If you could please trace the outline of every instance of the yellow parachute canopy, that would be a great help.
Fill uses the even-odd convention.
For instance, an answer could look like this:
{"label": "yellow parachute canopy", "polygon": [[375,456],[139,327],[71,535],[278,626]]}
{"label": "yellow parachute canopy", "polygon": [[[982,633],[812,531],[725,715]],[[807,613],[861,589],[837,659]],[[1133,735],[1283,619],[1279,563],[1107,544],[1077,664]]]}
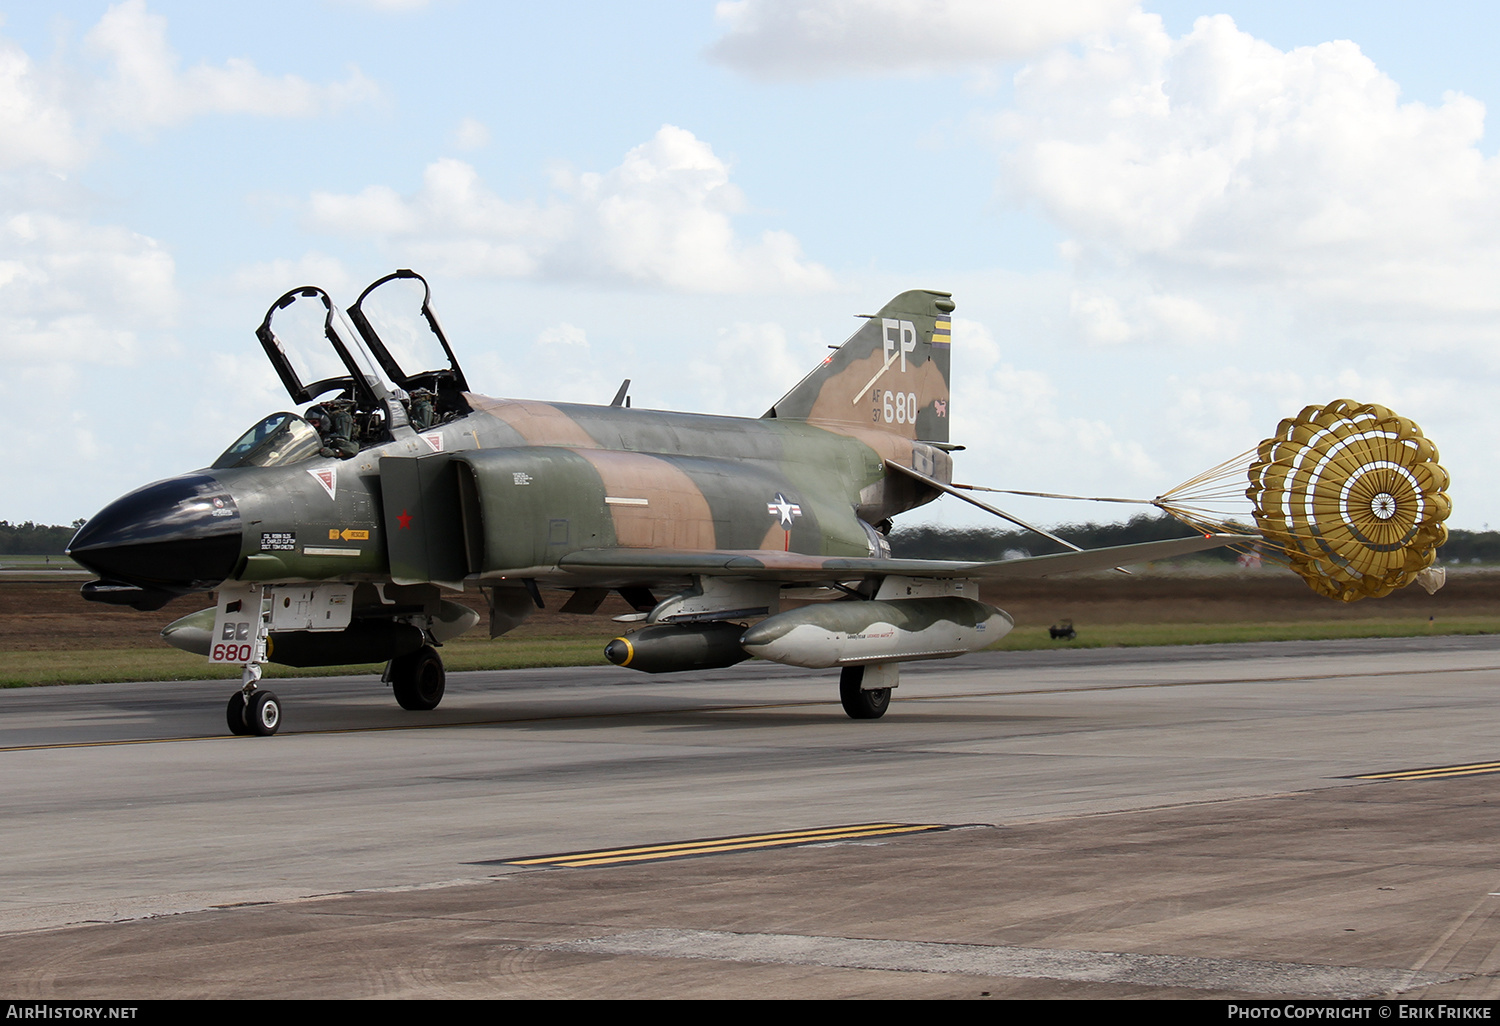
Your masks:
{"label": "yellow parachute canopy", "polygon": [[1253,517],[1266,541],[1280,549],[1291,566],[1317,592],[1346,602],[1385,595],[1410,583],[1434,561],[1436,549],[1448,539],[1444,521],[1452,510],[1446,493],[1450,478],[1438,461],[1437,449],[1415,423],[1379,405],[1337,400],[1324,406],[1310,406],[1279,424],[1275,437],[1262,441],[1249,465],[1246,495],[1253,504]]}

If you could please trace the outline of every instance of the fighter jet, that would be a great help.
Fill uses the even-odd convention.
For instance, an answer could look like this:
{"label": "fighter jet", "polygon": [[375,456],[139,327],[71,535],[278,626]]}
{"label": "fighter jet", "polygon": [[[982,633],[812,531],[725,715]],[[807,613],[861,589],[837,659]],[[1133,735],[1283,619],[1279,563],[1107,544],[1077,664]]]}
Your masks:
{"label": "fighter jet", "polygon": [[[943,291],[912,290],[893,298],[757,420],[632,408],[627,382],[607,407],[495,398],[472,392],[436,315],[426,279],[401,269],[372,283],[344,313],[321,288],[296,288],[273,303],[255,334],[300,413],[284,411],[263,418],[203,470],[146,485],[109,504],[78,531],[67,551],[99,578],[82,586],[85,599],[151,610],[190,592],[216,592],[216,606],[176,621],[162,632],[168,643],[243,669],[225,715],[233,734],[274,735],[282,721],[281,703],[258,682],[267,661],[298,667],[379,662],[399,704],[410,711],[435,709],[445,693],[441,645],[477,624],[479,615],[450,597],[469,588],[484,591],[492,639],[515,628],[551,597],[565,613],[595,613],[613,590],[635,609],[636,628],[607,643],[605,656],[616,665],[651,673],[701,671],[755,658],[839,672],[839,694],[849,717],[870,720],[884,715],[904,661],[956,657],[992,644],[1013,628],[1009,615],[979,599],[979,583],[1119,566],[1232,544],[1237,536],[1213,535],[996,562],[892,559],[887,536],[894,518],[948,493],[984,506],[952,485],[950,374],[952,297]],[[789,592],[830,600],[782,608]]]}

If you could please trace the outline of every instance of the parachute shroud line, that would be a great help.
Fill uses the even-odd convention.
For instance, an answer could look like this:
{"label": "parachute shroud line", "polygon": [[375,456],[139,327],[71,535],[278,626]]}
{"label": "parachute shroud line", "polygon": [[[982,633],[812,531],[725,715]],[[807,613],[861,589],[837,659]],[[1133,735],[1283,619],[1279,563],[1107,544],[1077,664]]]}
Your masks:
{"label": "parachute shroud line", "polygon": [[[999,489],[957,484],[953,488],[1037,497],[1152,505],[1203,533],[1259,533],[1262,540],[1253,547],[1302,576],[1316,592],[1345,602],[1386,595],[1415,581],[1431,592],[1442,585],[1443,572],[1432,568],[1438,548],[1447,540],[1449,474],[1438,462],[1438,450],[1415,423],[1382,406],[1340,399],[1322,406],[1307,406],[1295,417],[1282,420],[1273,437],[1149,500]],[[1238,519],[1249,512],[1256,529]]]}

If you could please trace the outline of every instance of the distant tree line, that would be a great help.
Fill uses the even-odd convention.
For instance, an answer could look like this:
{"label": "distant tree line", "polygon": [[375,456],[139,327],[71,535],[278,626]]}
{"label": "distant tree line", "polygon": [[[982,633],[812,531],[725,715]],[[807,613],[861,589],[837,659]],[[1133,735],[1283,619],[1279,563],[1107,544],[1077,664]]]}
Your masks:
{"label": "distant tree line", "polygon": [[1448,542],[1438,550],[1438,557],[1445,562],[1452,560],[1462,563],[1476,562],[1500,562],[1500,532],[1492,531],[1477,532],[1451,529]]}
{"label": "distant tree line", "polygon": [[77,530],[85,521],[80,518],[70,526],[41,525],[29,521],[17,525],[0,519],[0,554],[17,555],[60,555]]}
{"label": "distant tree line", "polygon": [[[890,537],[893,557],[904,558],[959,560],[997,560],[1021,554],[1040,555],[1067,550],[1033,531],[1017,529],[965,528],[919,525],[897,529]],[[1153,516],[1141,514],[1122,524],[1068,523],[1049,530],[1085,549],[1191,536],[1195,531],[1165,514]],[[0,554],[37,554],[60,555],[84,521],[81,517],[69,526],[40,525],[29,521],[17,525],[0,519]],[[1452,530],[1448,543],[1438,551],[1441,560],[1500,562],[1500,532]],[[1232,561],[1237,555],[1226,548],[1203,553],[1205,557]]]}
{"label": "distant tree line", "polygon": [[[897,528],[890,537],[893,557],[902,558],[992,561],[1024,555],[1041,555],[1067,551],[1065,547],[1032,531],[1021,529],[1004,530],[984,527],[962,528],[927,525]],[[1139,514],[1122,524],[1073,523],[1047,528],[1053,533],[1083,548],[1096,548],[1192,536],[1197,532],[1170,516]],[[1220,549],[1209,554],[1216,558],[1235,559],[1235,553]]]}
{"label": "distant tree line", "polygon": [[[1032,531],[1017,529],[965,528],[920,525],[898,528],[890,537],[893,556],[900,558],[988,561],[1066,551],[1062,546]],[[1048,530],[1086,549],[1192,536],[1196,532],[1171,516],[1139,514],[1123,524],[1068,523]],[[1448,543],[1439,549],[1438,558],[1445,562],[1500,562],[1500,532],[1451,530]],[[1238,553],[1223,548],[1201,553],[1199,557],[1233,561]]]}

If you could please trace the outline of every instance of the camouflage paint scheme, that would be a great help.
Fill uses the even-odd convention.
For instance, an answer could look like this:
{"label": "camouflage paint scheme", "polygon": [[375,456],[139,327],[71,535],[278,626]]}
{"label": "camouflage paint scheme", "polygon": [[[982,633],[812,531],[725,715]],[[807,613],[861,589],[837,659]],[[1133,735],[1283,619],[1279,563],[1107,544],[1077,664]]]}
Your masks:
{"label": "camouflage paint scheme", "polygon": [[976,650],[1003,638],[1015,624],[1008,614],[982,602],[957,596],[821,604],[778,614],[748,629],[739,640],[741,647],[752,656],[810,668],[822,668],[952,657]]}
{"label": "camouflage paint scheme", "polygon": [[[892,560],[884,537],[893,517],[937,498],[953,481],[948,428],[952,299],[947,293],[914,289],[891,300],[758,420],[676,413],[619,406],[589,406],[484,397],[470,390],[424,294],[421,309],[450,366],[411,374],[398,364],[361,309],[366,297],[389,280],[422,278],[400,270],[371,285],[349,311],[366,343],[359,343],[326,292],[311,287],[285,294],[256,332],[294,401],[311,402],[335,389],[378,427],[372,443],[344,458],[300,417],[281,413],[258,425],[209,469],[147,486],[114,502],[81,529],[69,549],[102,577],[84,587],[84,597],[152,610],[175,594],[219,589],[218,621],[197,613],[166,628],[164,638],[193,652],[210,643],[251,595],[264,604],[254,622],[275,624],[281,602],[322,601],[341,610],[338,628],[295,626],[270,636],[268,656],[301,665],[389,659],[388,678],[403,659],[397,695],[408,708],[432,708],[441,696],[441,669],[432,696],[417,695],[424,651],[474,624],[472,613],[442,599],[443,590],[486,589],[492,638],[514,628],[542,601],[540,586],[573,591],[563,610],[590,614],[616,588],[658,629],[656,666],[683,668],[755,654],[812,667],[885,662],[861,686],[887,689],[895,684],[894,661],[948,656],[981,647],[1010,630],[1010,617],[977,601],[977,581],[1096,569],[1216,547],[1233,538],[1200,537],[991,563]],[[349,373],[307,383],[271,327],[272,316],[304,297],[321,301],[325,337]],[[778,613],[780,589],[795,585],[820,585],[855,601]],[[259,428],[274,421],[291,431],[261,466],[233,457]],[[736,646],[724,644],[725,622],[769,616]],[[214,655],[217,662],[246,662],[244,703],[255,697],[255,659]],[[259,732],[274,732],[280,709],[271,711]]]}
{"label": "camouflage paint scheme", "polygon": [[[881,540],[870,527],[936,497],[939,493],[886,471],[887,459],[951,481],[951,458],[935,444],[947,441],[949,297],[941,293],[914,290],[896,298],[759,420],[614,407],[559,404],[464,395],[474,413],[367,450],[352,459],[316,458],[295,466],[207,470],[232,497],[244,527],[238,579],[261,582],[394,580],[398,584],[535,581],[556,587],[630,587],[677,583],[738,558],[815,577],[824,562],[800,557],[881,557]],[[895,393],[903,394],[900,423],[895,414]]]}

